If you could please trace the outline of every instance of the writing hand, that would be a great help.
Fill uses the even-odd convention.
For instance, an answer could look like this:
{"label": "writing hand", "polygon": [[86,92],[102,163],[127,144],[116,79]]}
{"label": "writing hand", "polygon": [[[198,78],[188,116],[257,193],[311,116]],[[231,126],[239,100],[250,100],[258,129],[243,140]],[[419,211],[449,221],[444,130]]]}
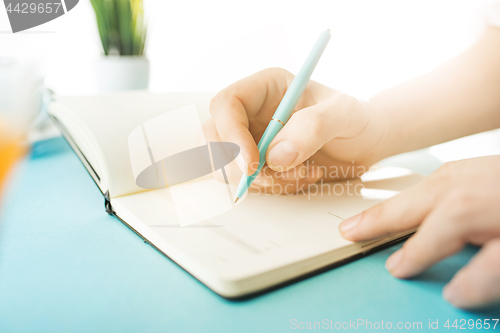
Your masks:
{"label": "writing hand", "polygon": [[[352,173],[344,169],[363,167],[354,176],[358,176],[372,164],[382,158],[384,134],[389,127],[383,116],[369,104],[313,81],[310,81],[299,101],[292,117],[269,146],[266,159],[267,165],[254,182],[255,186],[277,193],[272,187],[280,186],[292,193],[321,179],[326,181],[352,177]],[[213,117],[204,126],[206,138],[211,141],[223,141],[234,142],[240,146],[241,152],[237,160],[240,172],[234,168],[228,170],[230,182],[237,183],[242,173],[253,174],[257,168],[259,156],[257,144],[285,93],[294,76],[286,70],[271,67],[232,84],[217,94],[211,102],[210,111]],[[335,174],[332,170],[340,171]]]}

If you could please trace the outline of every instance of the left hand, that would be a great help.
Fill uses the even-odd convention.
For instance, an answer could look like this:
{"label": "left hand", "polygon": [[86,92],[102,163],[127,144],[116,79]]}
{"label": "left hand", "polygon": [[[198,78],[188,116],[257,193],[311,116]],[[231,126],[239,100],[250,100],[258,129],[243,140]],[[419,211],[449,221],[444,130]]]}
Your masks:
{"label": "left hand", "polygon": [[394,197],[367,210],[361,214],[344,221],[339,227],[344,238],[354,241],[363,241],[414,228],[419,226],[418,231],[396,252],[387,260],[386,266],[392,275],[399,278],[409,278],[422,272],[439,261],[460,251],[468,243],[483,247],[478,254],[454,276],[452,280],[444,289],[443,296],[453,305],[463,308],[471,308],[486,305],[500,300],[500,156],[489,156],[444,164],[440,169],[423,181]]}

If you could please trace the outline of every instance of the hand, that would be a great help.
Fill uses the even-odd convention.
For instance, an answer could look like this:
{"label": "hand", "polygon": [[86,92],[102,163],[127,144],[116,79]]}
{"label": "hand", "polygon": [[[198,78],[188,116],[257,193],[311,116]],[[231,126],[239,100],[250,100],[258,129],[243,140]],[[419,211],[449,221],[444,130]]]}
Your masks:
{"label": "hand", "polygon": [[[382,159],[385,146],[383,141],[386,128],[390,127],[381,114],[367,102],[362,102],[352,97],[313,81],[310,81],[298,103],[291,118],[269,146],[266,158],[267,165],[255,180],[253,185],[275,193],[274,187],[286,188],[291,194],[322,179],[327,181],[349,178],[360,176],[373,163]],[[237,143],[242,151],[236,160],[239,169],[235,166],[227,170],[231,183],[238,183],[242,171],[246,174],[253,174],[257,168],[259,160],[257,144],[294,77],[291,73],[279,68],[270,68],[257,73],[232,84],[217,94],[211,102],[210,111],[213,117],[204,126],[205,136],[208,141],[223,141]]]}
{"label": "hand", "polygon": [[444,289],[444,297],[455,306],[467,308],[485,305],[500,300],[500,156],[492,156],[454,162],[446,164],[425,180],[389,200],[375,206],[356,216],[344,221],[340,226],[340,231],[345,238],[354,241],[363,241],[418,227],[418,231],[396,252],[386,261],[386,268],[397,278],[408,278],[419,274],[437,262],[460,251],[466,243],[483,246],[479,253],[463,268],[454,277]]}

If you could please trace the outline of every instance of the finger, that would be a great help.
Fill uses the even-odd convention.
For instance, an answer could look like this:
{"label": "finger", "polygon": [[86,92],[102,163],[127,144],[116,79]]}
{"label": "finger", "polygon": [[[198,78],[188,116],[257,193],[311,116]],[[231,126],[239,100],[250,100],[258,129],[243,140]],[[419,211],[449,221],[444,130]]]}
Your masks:
{"label": "finger", "polygon": [[271,169],[271,173],[276,180],[286,182],[291,182],[307,177],[308,172],[310,172],[305,164],[301,163],[301,164],[282,172],[278,172]]}
{"label": "finger", "polygon": [[310,168],[304,178],[296,179],[293,181],[281,181],[279,182],[274,179],[272,185],[266,184],[264,186],[257,184],[254,186],[260,193],[264,193],[278,195],[292,195],[302,191],[306,191],[310,186],[316,184],[323,176],[322,171],[319,167],[315,166]]}
{"label": "finger", "polygon": [[[280,185],[285,185],[296,182],[302,179],[306,178],[311,171],[303,164],[284,172],[278,172],[271,169],[267,166],[262,170],[266,172],[261,172],[255,179],[253,184],[263,187],[267,186]],[[308,176],[313,176],[312,174]]]}
{"label": "finger", "polygon": [[253,174],[256,170],[259,159],[259,154],[255,140],[249,129],[249,119],[263,109],[267,109],[272,110],[273,107],[277,107],[287,88],[290,73],[283,70],[275,69],[269,69],[257,73],[232,84],[217,94],[212,100],[210,106],[210,111],[214,119],[218,134],[223,141],[236,143],[240,148],[241,157],[240,164],[246,174]]}
{"label": "finger", "polygon": [[[224,171],[225,171],[229,184],[237,185],[241,179],[242,173],[241,168],[237,165],[240,154],[236,159],[224,167]],[[209,118],[203,125],[204,141],[209,142],[219,142],[221,141],[218,135],[213,118]],[[216,179],[222,182],[226,181],[221,169],[215,170],[213,174]]]}
{"label": "finger", "polygon": [[213,142],[221,142],[221,140],[217,131],[213,118],[209,118],[203,125],[202,127],[203,131],[204,139],[206,143]]}
{"label": "finger", "polygon": [[252,185],[263,187],[273,186],[275,184],[275,180],[273,176],[269,173],[270,170],[268,166],[265,166],[253,181]]}
{"label": "finger", "polygon": [[328,142],[336,137],[353,137],[365,127],[368,121],[368,115],[362,103],[353,97],[340,93],[338,93],[329,99],[320,103],[303,109],[295,113],[271,143],[267,153],[266,160],[268,164],[272,169],[280,171],[293,167],[303,162],[309,158]]}
{"label": "finger", "polygon": [[491,304],[500,300],[500,238],[487,242],[477,255],[463,268],[459,271],[448,285],[444,288],[443,293],[444,298],[454,305],[460,308],[475,308]]}
{"label": "finger", "polygon": [[271,169],[267,166],[262,170],[266,172],[259,173],[259,175],[255,178],[254,183],[258,186],[271,186],[280,184],[285,185],[289,183],[294,182],[307,177],[308,171],[307,167],[303,163],[295,168],[293,168],[285,172],[277,172]]}
{"label": "finger", "polygon": [[462,223],[461,217],[453,212],[456,201],[452,198],[443,201],[429,214],[416,233],[405,243],[401,249],[389,257],[386,263],[386,267],[393,276],[400,278],[409,278],[422,272],[439,261],[461,250],[466,242],[467,234],[470,228],[470,223]]}
{"label": "finger", "polygon": [[362,213],[352,217],[342,222],[339,227],[342,236],[349,240],[356,241],[360,241],[372,239],[380,237],[393,233],[400,232],[414,228],[420,224],[430,211],[434,204],[436,198],[440,196],[440,189],[435,184],[435,179],[432,177],[429,178],[411,187],[392,198],[387,200],[372,207]]}

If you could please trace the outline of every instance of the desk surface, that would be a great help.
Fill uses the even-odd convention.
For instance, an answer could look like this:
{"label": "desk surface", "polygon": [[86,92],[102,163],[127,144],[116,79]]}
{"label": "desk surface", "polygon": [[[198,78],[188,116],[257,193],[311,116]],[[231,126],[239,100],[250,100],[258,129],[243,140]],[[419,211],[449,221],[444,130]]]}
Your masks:
{"label": "desk surface", "polygon": [[[122,223],[105,213],[102,196],[76,157],[59,137],[42,148],[52,151],[46,154],[29,158],[17,172],[16,179],[3,201],[0,241],[0,332],[275,332],[290,331],[292,319],[302,322],[320,322],[324,319],[338,323],[360,320],[368,321],[373,325],[390,322],[394,328],[398,323],[421,322],[425,331],[430,321],[437,321],[441,330],[447,319],[463,319],[500,318],[500,306],[479,312],[465,312],[452,308],[441,297],[442,288],[459,268],[466,263],[477,250],[471,247],[437,265],[416,279],[405,281],[392,278],[384,267],[385,259],[402,245],[397,245],[351,263],[252,299],[238,302],[225,300],[215,294],[167,258],[145,243]],[[359,331],[367,327],[360,324]]]}

